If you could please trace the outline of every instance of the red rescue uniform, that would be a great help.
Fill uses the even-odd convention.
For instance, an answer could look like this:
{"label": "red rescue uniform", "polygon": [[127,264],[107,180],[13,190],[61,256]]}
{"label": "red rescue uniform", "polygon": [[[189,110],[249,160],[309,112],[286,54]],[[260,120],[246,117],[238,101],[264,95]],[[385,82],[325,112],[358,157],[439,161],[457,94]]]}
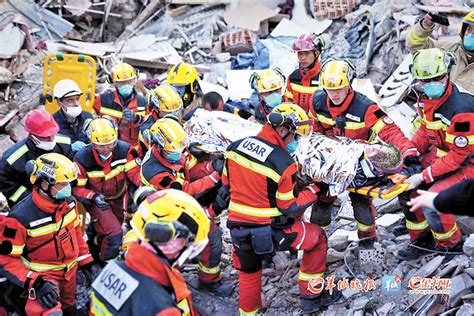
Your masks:
{"label": "red rescue uniform", "polygon": [[319,75],[321,70],[321,64],[319,59],[310,70],[304,71],[299,68],[295,70],[291,73],[287,79],[287,83],[286,88],[284,95],[285,101],[294,103],[299,105],[305,112],[309,112],[312,102],[312,97],[315,91],[320,89],[319,79]]}

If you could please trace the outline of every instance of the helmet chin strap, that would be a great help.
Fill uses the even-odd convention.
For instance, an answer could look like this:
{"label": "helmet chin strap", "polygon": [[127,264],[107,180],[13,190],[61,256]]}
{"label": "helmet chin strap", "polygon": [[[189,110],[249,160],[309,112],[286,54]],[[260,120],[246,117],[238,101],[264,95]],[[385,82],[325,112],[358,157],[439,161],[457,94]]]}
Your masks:
{"label": "helmet chin strap", "polygon": [[300,62],[299,65],[300,69],[306,72],[307,71],[311,70],[314,66],[318,60],[319,58],[319,54],[317,57],[315,52],[314,50],[314,54],[315,58],[313,62],[307,67],[303,67]]}
{"label": "helmet chin strap", "polygon": [[180,252],[172,259],[168,259],[168,258],[159,248],[154,242],[149,241],[148,244],[156,251],[157,255],[158,256],[166,260],[172,268],[176,264],[178,260],[178,259],[182,254],[188,247],[186,246],[184,246]]}

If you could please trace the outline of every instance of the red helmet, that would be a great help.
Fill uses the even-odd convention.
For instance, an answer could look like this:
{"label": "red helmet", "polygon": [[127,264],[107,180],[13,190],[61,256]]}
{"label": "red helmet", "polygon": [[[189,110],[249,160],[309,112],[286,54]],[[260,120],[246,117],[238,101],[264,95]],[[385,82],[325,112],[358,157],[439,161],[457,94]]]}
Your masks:
{"label": "red helmet", "polygon": [[36,109],[31,111],[26,115],[25,122],[25,131],[36,136],[44,137],[48,137],[56,135],[59,130],[59,126],[54,119],[51,114],[43,110]]}
{"label": "red helmet", "polygon": [[316,35],[312,33],[308,34],[303,34],[299,36],[297,40],[293,43],[293,49],[295,52],[304,51],[312,51],[316,50],[321,51],[324,46],[324,40]]}

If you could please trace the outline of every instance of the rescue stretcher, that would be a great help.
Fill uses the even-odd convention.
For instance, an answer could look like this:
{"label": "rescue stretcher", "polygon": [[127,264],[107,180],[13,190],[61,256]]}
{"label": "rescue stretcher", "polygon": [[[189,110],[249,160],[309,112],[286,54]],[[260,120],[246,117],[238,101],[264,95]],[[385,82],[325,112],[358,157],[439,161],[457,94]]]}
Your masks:
{"label": "rescue stretcher", "polygon": [[80,103],[84,111],[91,112],[95,98],[96,76],[96,62],[91,56],[83,55],[57,53],[59,54],[51,54],[45,57],[44,62],[43,93],[44,96],[50,96],[45,98],[45,108],[50,114],[55,112],[60,108],[56,100],[52,98],[54,86],[59,80],[66,79],[74,80],[79,86],[83,93],[80,100]]}
{"label": "rescue stretcher", "polygon": [[402,174],[395,174],[387,176],[386,181],[374,186],[366,186],[358,188],[349,188],[348,191],[353,192],[358,194],[370,196],[375,198],[388,199],[394,198],[407,190],[410,185],[406,183],[402,183],[407,179],[407,176]]}

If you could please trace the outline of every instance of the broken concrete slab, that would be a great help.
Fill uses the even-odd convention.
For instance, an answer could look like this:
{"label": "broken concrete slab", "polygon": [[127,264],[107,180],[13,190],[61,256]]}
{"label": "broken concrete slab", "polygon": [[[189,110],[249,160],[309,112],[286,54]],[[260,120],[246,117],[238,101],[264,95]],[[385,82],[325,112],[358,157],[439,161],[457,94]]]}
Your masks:
{"label": "broken concrete slab", "polygon": [[349,243],[349,236],[347,235],[334,235],[334,234],[330,236],[328,240],[328,248],[332,248],[336,250],[337,251],[344,251],[347,247]]}
{"label": "broken concrete slab", "polygon": [[458,226],[463,234],[466,235],[474,234],[474,217],[466,216],[458,216],[456,221]]}
{"label": "broken concrete slab", "polygon": [[254,31],[258,31],[260,27],[260,23],[265,20],[270,18],[276,15],[276,13],[270,9],[258,4],[247,4],[239,6],[235,9],[227,11],[223,14],[223,18],[224,18],[228,25],[245,29],[250,29]]}
{"label": "broken concrete slab", "polygon": [[376,221],[376,225],[379,226],[387,227],[392,225],[399,221],[400,219],[404,218],[404,215],[399,213],[397,214],[385,214],[377,219]]}
{"label": "broken concrete slab", "polygon": [[330,264],[344,259],[344,252],[338,251],[332,248],[329,248],[327,251],[327,258],[326,260],[328,264]]}
{"label": "broken concrete slab", "polygon": [[471,234],[466,240],[464,243],[463,248],[464,254],[465,252],[467,256],[474,257],[474,234]]}
{"label": "broken concrete slab", "polygon": [[463,273],[453,277],[451,280],[450,295],[450,306],[453,307],[459,305],[462,295],[473,292],[474,286],[474,281],[467,273]]}
{"label": "broken concrete slab", "polygon": [[364,309],[367,304],[369,301],[369,299],[365,297],[359,297],[357,298],[351,302],[351,306],[350,304],[352,310],[355,311]]}
{"label": "broken concrete slab", "polygon": [[13,23],[8,23],[4,28],[0,30],[0,41],[2,44],[0,50],[0,58],[4,59],[8,59],[14,57],[19,51],[23,45],[25,39],[25,35],[18,26]]}

